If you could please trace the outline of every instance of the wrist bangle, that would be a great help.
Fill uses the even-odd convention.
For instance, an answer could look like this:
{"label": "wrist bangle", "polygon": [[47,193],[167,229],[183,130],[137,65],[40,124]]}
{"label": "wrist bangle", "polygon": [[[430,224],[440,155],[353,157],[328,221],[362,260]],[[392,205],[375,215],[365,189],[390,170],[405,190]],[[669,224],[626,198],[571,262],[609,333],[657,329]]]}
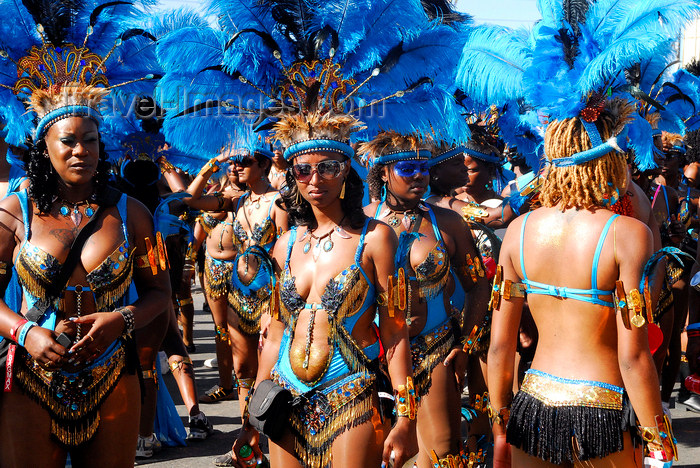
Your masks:
{"label": "wrist bangle", "polygon": [[395,392],[395,412],[398,417],[406,417],[411,420],[415,420],[417,412],[417,403],[419,400],[415,393],[412,377],[408,376],[406,379],[406,385],[399,385],[398,389]]}
{"label": "wrist bangle", "polygon": [[124,320],[125,324],[122,336],[131,336],[134,331],[135,327],[135,320],[133,311],[125,307],[123,307],[115,310],[114,312],[119,312]]}
{"label": "wrist bangle", "polygon": [[29,323],[22,327],[18,335],[17,344],[20,346],[25,347],[25,343],[28,332],[34,327],[36,326],[36,322],[27,322]]}
{"label": "wrist bangle", "polygon": [[203,166],[198,175],[203,175],[209,172],[210,171],[214,173],[218,171],[219,170],[218,163],[216,160],[216,158],[212,158]]}
{"label": "wrist bangle", "polygon": [[487,409],[487,413],[491,421],[492,426],[496,425],[500,425],[504,430],[508,423],[510,412],[510,406],[503,407],[496,411],[491,405],[489,401]]}
{"label": "wrist bangle", "polygon": [[696,330],[700,331],[700,322],[696,322],[696,323],[689,324],[686,328],[686,331],[692,331]]}
{"label": "wrist bangle", "polygon": [[160,169],[162,174],[164,174],[171,171],[175,171],[175,166],[171,163],[163,156],[159,159],[159,161]]}
{"label": "wrist bangle", "polygon": [[22,326],[28,322],[29,321],[23,318],[24,319],[21,319],[11,328],[10,333],[10,339],[16,343],[17,343],[17,337],[16,335]]}

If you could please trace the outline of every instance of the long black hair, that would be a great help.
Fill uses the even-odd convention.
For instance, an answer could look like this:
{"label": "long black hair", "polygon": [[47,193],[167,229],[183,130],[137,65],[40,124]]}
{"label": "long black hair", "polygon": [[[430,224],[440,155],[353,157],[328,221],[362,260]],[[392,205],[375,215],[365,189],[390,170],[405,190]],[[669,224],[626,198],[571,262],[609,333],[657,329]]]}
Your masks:
{"label": "long black hair", "polygon": [[[58,177],[47,154],[47,147],[44,139],[40,139],[36,143],[32,142],[28,146],[28,150],[22,155],[30,185],[27,191],[42,215],[50,212],[54,197],[58,194],[57,189]],[[95,191],[90,201],[95,202],[99,197],[101,193],[107,186],[109,178],[110,165],[108,161],[104,143],[100,137],[99,143],[100,147],[97,169],[93,179]]]}
{"label": "long black hair", "polygon": [[[316,221],[310,203],[303,198],[300,194],[290,166],[287,170],[286,175],[286,189],[280,192],[285,206],[288,213],[290,225],[308,226],[312,228],[316,228]],[[347,221],[352,228],[357,229],[361,228],[364,224],[366,217],[363,210],[363,201],[364,189],[362,180],[354,168],[350,167],[349,172],[345,181],[345,196],[341,201],[341,205]]]}

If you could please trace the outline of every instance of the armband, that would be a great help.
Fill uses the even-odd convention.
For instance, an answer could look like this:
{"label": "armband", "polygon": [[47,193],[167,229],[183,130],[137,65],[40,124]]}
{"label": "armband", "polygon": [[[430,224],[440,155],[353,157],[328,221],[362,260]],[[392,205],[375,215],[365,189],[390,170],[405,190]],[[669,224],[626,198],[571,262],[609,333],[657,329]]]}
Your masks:
{"label": "armband", "polygon": [[677,442],[673,434],[671,424],[666,415],[655,415],[656,426],[648,427],[638,426],[638,430],[646,446],[646,451],[647,456],[664,461],[678,460],[678,456],[676,444]]}
{"label": "armband", "polygon": [[387,306],[389,317],[394,317],[396,308],[401,311],[405,311],[406,309],[409,298],[407,296],[407,280],[404,268],[399,268],[396,277],[389,275],[387,283],[387,291],[379,295],[377,299],[377,304],[381,306]]}
{"label": "armband", "polygon": [[[147,237],[144,239],[146,247],[147,254],[145,255],[148,265],[151,269],[151,271],[154,276],[157,275],[158,271],[157,246],[155,250],[150,239],[151,238]],[[137,258],[137,267],[138,265],[138,259],[145,256],[141,256]],[[143,261],[140,263],[144,263]]]}
{"label": "armband", "polygon": [[526,287],[523,283],[515,282],[508,280],[503,280],[503,271],[502,266],[499,265],[496,270],[489,306],[489,310],[494,310],[500,308],[501,300],[502,299],[510,300],[512,298],[525,298]]}
{"label": "armband", "polygon": [[272,290],[272,294],[270,296],[270,300],[271,302],[270,307],[270,311],[271,315],[274,319],[279,320],[280,312],[280,302],[279,281],[274,286]]}
{"label": "armband", "polygon": [[466,254],[465,261],[463,268],[463,272],[464,276],[471,276],[472,282],[476,283],[479,277],[485,277],[485,272],[481,258],[477,254],[473,259],[470,254]]}
{"label": "armband", "polygon": [[176,169],[174,165],[167,160],[164,156],[161,156],[158,161],[160,168],[161,173],[164,174],[171,171],[175,172]]}
{"label": "armband", "polygon": [[224,205],[224,196],[222,192],[217,191],[210,194],[213,196],[217,198],[217,210],[222,210]]}
{"label": "armband", "polygon": [[474,202],[470,202],[461,209],[463,219],[467,222],[483,222],[484,219],[487,218],[489,214],[487,210]]}
{"label": "armband", "polygon": [[206,175],[207,173],[211,171],[211,172],[215,173],[219,170],[218,163],[216,160],[216,158],[212,158],[204,165],[198,174],[198,176],[202,175]]}
{"label": "armband", "polygon": [[406,385],[399,385],[398,389],[395,392],[395,412],[398,417],[407,417],[411,420],[415,420],[417,412],[417,403],[418,399],[415,393],[412,377],[408,376],[406,379]]}
{"label": "armband", "polygon": [[9,262],[0,262],[0,275],[3,275],[1,276],[7,275],[8,271],[8,266],[9,268],[10,264]]}
{"label": "armband", "polygon": [[156,239],[158,258],[159,265],[162,271],[165,271],[169,266],[169,260],[167,256],[167,252],[164,243],[161,232],[156,232]]}
{"label": "armband", "polygon": [[[620,313],[625,328],[630,329],[632,324],[638,328],[642,327],[646,322],[651,320],[649,314],[651,309],[650,304],[650,298],[646,293],[646,287],[644,297],[637,289],[633,289],[629,293],[625,293],[623,281],[616,281],[616,286],[613,296],[613,300],[616,311]],[[646,309],[647,316],[643,315]]]}
{"label": "armband", "polygon": [[487,413],[489,406],[489,395],[487,391],[482,394],[484,395],[476,394],[473,400],[473,404],[472,405],[475,410],[483,413]]}

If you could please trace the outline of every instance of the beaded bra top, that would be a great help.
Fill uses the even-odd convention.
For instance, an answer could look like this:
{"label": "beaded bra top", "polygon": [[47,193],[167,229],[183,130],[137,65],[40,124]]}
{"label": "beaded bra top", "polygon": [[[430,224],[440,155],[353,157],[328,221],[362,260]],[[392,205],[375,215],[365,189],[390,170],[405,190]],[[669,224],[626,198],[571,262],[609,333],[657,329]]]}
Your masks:
{"label": "beaded bra top", "polygon": [[352,317],[351,323],[345,323],[345,327],[351,334],[355,324],[366,310],[373,304],[376,296],[374,284],[370,282],[365,272],[361,266],[361,260],[369,219],[367,219],[361,235],[355,255],[354,263],[340,272],[325,285],[320,304],[307,303],[298,293],[295,282],[296,278],[291,274],[289,263],[293,246],[296,240],[297,230],[294,226],[291,230],[285,267],[280,278],[280,299],[282,316],[288,318],[297,316],[293,313],[305,308],[314,308],[326,310],[334,320],[344,320]]}
{"label": "beaded bra top", "polygon": [[[244,229],[237,216],[233,223],[233,240],[234,246],[239,252],[243,252],[248,245],[257,245],[269,252],[273,245],[277,237],[277,229],[271,217],[271,211],[275,200],[279,194],[277,192],[273,197],[268,210],[268,215],[262,223],[257,223],[253,226],[250,234]],[[240,207],[246,196],[250,195],[249,191],[239,199],[235,213],[238,213]]]}
{"label": "beaded bra top", "polygon": [[[86,275],[87,288],[92,291],[96,305],[96,310],[109,310],[115,307],[125,294],[130,286],[133,272],[133,249],[129,245],[125,219],[126,207],[126,194],[122,196],[117,206],[121,217],[124,240],[101,264]],[[18,275],[19,281],[25,292],[36,298],[48,297],[47,288],[55,279],[59,273],[63,263],[52,255],[30,242],[31,232],[27,214],[29,207],[26,190],[17,193],[25,219],[25,237],[14,263]],[[60,309],[60,304],[54,304]]]}

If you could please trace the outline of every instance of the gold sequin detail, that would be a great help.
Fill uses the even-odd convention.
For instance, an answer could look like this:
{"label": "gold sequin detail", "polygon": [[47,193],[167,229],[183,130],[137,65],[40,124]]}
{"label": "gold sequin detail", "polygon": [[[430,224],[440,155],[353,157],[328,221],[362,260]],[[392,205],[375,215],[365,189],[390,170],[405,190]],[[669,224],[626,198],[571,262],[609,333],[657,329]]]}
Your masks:
{"label": "gold sequin detail", "polygon": [[578,406],[607,409],[623,410],[623,395],[619,392],[598,386],[582,383],[567,383],[535,374],[527,373],[520,390],[539,400],[548,406]]}

